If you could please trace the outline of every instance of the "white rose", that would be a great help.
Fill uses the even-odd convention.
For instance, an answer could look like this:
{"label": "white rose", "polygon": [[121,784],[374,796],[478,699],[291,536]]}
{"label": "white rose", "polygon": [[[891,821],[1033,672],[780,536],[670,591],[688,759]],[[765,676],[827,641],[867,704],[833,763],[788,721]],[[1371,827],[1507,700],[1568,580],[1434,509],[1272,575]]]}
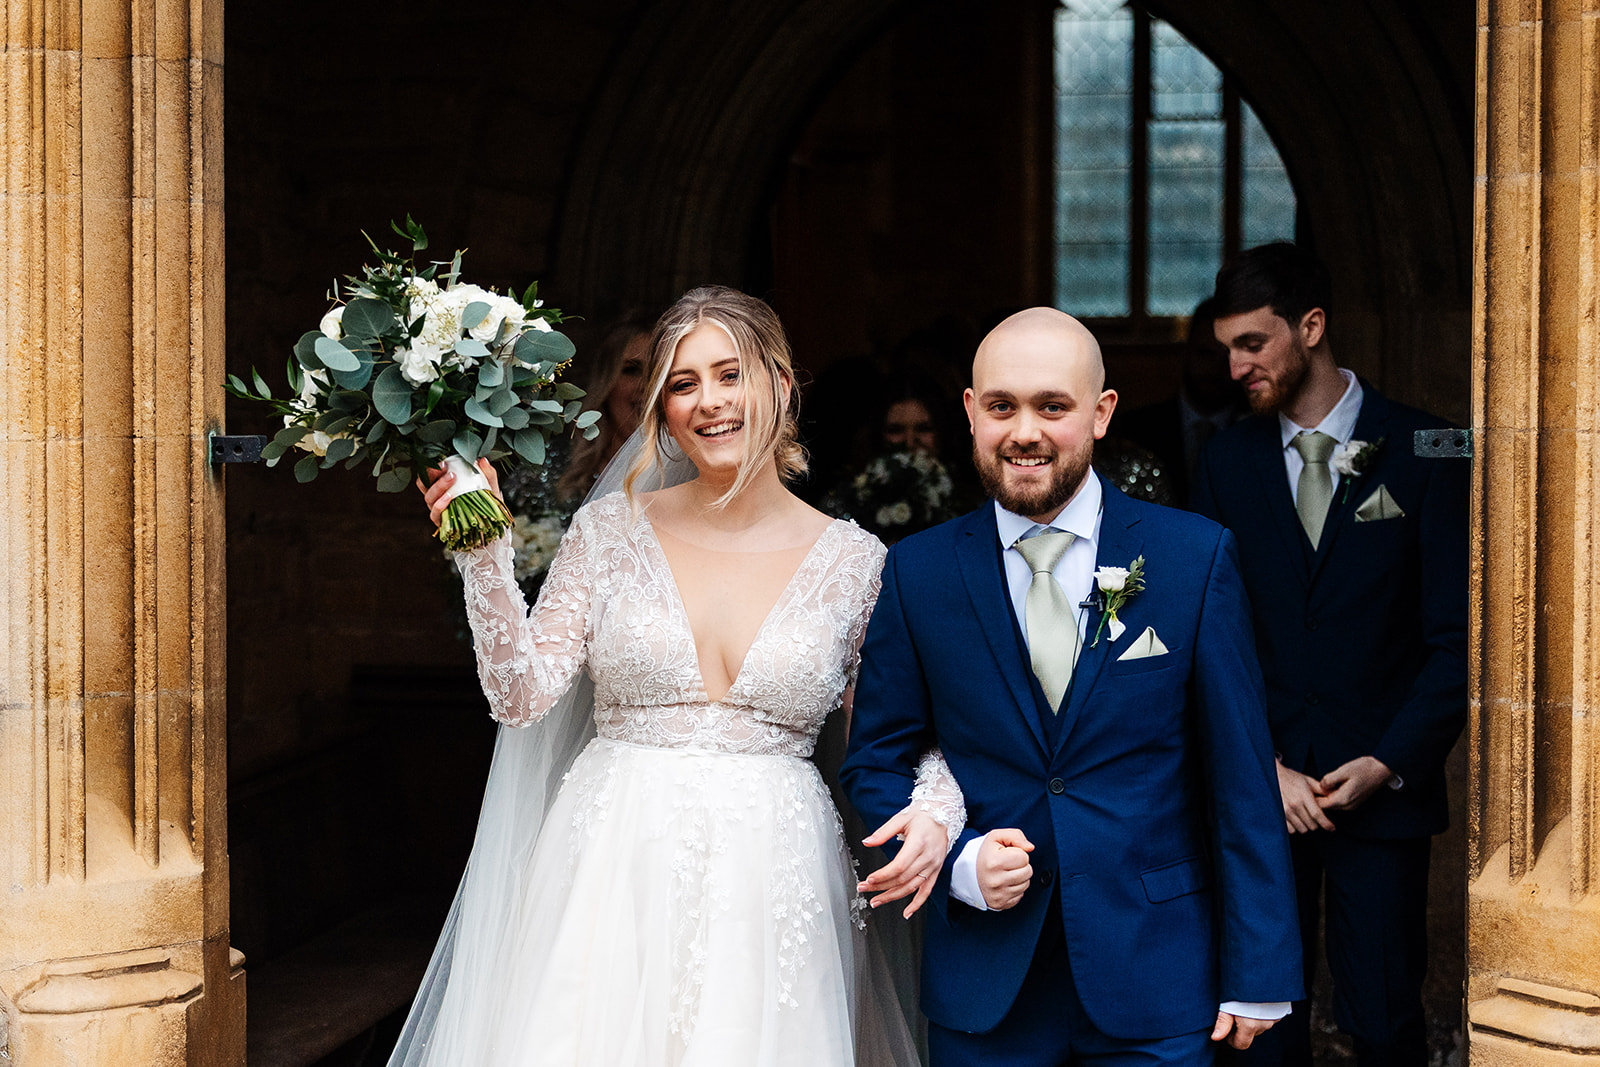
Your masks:
{"label": "white rose", "polygon": [[319,325],[321,332],[326,336],[334,340],[339,340],[343,337],[342,324],[342,316],[345,309],[345,305],[340,305],[329,311],[322,319]]}
{"label": "white rose", "polygon": [[1355,467],[1355,458],[1366,446],[1366,442],[1352,439],[1348,444],[1336,446],[1330,457],[1332,467],[1335,472],[1343,476],[1352,477],[1359,473]]}
{"label": "white rose", "polygon": [[522,325],[525,313],[520,303],[507,297],[485,293],[490,310],[479,324],[469,330],[470,336],[486,344],[492,344],[499,335],[504,324],[509,324],[512,332],[516,332]]}
{"label": "white rose", "polygon": [[1096,569],[1095,576],[1098,588],[1103,592],[1111,593],[1123,591],[1129,574],[1126,568],[1107,566]]}
{"label": "white rose", "polygon": [[301,405],[308,410],[313,407],[316,397],[322,394],[323,390],[330,382],[327,371],[312,369],[303,371],[303,379],[298,399]]}
{"label": "white rose", "polygon": [[437,347],[419,342],[408,348],[404,347],[396,349],[394,355],[403,378],[415,385],[420,385],[437,379],[440,375],[439,368],[444,356],[443,351]]}

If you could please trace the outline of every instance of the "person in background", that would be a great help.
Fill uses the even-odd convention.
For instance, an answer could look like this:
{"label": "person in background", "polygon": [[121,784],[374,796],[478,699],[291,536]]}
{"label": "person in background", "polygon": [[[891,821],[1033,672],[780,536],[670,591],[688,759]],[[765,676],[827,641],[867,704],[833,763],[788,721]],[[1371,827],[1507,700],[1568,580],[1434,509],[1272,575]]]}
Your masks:
{"label": "person in background", "polygon": [[1113,423],[1113,433],[1149,450],[1161,461],[1172,499],[1164,502],[1187,508],[1194,474],[1202,448],[1216,432],[1234,424],[1246,411],[1242,392],[1229,373],[1228,351],[1214,338],[1214,301],[1208,297],[1196,306],[1190,320],[1178,391],[1168,399],[1133,410]]}
{"label": "person in background", "polygon": [[[1329,333],[1331,286],[1326,268],[1309,252],[1283,242],[1245,251],[1217,274],[1215,335],[1228,349],[1232,376],[1245,386],[1253,415],[1215,437],[1201,455],[1191,501],[1195,510],[1222,523],[1236,535],[1263,673],[1281,797],[1295,868],[1307,987],[1315,973],[1318,920],[1324,918],[1336,1022],[1351,1038],[1361,1067],[1429,1063],[1421,990],[1427,962],[1426,917],[1430,838],[1448,826],[1444,764],[1465,723],[1467,694],[1468,466],[1413,455],[1413,432],[1440,427],[1443,420],[1390,400],[1335,362]],[[1253,1063],[1311,1064],[1309,1013],[1298,1004],[1286,1023],[1248,1054]]]}
{"label": "person in background", "polygon": [[564,500],[580,500],[638,425],[641,417],[644,385],[643,375],[652,323],[643,317],[631,314],[621,319],[606,332],[591,356],[586,354],[580,365],[588,369],[582,383],[588,394],[584,399],[585,410],[600,410],[599,435],[592,440],[579,439],[571,447],[571,455],[557,483],[557,493]]}

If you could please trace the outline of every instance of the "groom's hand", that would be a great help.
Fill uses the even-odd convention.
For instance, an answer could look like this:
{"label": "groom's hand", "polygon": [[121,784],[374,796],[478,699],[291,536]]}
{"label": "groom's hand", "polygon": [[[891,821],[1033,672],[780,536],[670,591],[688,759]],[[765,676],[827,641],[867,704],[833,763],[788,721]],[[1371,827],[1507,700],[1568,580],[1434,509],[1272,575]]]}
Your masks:
{"label": "groom's hand", "polygon": [[1250,1047],[1254,1039],[1271,1028],[1276,1020],[1264,1020],[1234,1015],[1219,1011],[1216,1023],[1211,1036],[1213,1043],[1226,1039],[1229,1045],[1238,1050],[1244,1050]]}
{"label": "groom's hand", "polygon": [[1289,833],[1308,833],[1320,829],[1332,831],[1336,828],[1331,820],[1323,811],[1319,800],[1328,794],[1321,781],[1289,768],[1278,762],[1277,769],[1281,798]]}
{"label": "groom's hand", "polygon": [[976,862],[977,879],[984,901],[992,911],[1008,910],[1019,902],[1031,882],[1032,870],[1029,858],[1034,846],[1019,829],[1009,828],[988,832],[980,846]]}

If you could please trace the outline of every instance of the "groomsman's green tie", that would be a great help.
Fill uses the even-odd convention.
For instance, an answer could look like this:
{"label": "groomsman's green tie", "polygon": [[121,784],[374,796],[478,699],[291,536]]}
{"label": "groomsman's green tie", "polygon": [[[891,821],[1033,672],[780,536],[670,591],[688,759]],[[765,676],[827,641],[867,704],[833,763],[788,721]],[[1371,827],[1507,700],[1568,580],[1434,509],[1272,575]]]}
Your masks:
{"label": "groomsman's green tie", "polygon": [[1332,497],[1333,484],[1328,462],[1336,442],[1331,436],[1318,431],[1303,431],[1290,441],[1305,462],[1297,482],[1296,509],[1303,527],[1314,549],[1318,546]]}
{"label": "groomsman's green tie", "polygon": [[1079,649],[1080,636],[1072,604],[1052,572],[1076,537],[1073,533],[1050,530],[1037,525],[1014,545],[1034,574],[1025,599],[1025,619],[1031,666],[1040,683],[1053,714],[1057,712],[1069,684]]}

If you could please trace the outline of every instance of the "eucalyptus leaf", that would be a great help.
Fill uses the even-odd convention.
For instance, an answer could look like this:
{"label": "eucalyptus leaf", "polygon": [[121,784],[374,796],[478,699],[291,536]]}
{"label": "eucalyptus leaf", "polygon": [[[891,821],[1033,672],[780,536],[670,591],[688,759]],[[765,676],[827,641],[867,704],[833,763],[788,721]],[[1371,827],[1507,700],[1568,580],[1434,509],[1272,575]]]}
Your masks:
{"label": "eucalyptus leaf", "polygon": [[390,425],[384,420],[380,418],[375,420],[365,439],[365,443],[369,444],[373,444],[383,436],[383,435]]}
{"label": "eucalyptus leaf", "polygon": [[565,405],[562,412],[562,419],[569,422],[575,419],[582,410],[582,406],[580,402],[576,400],[572,400]]}
{"label": "eucalyptus leaf", "polygon": [[518,399],[515,393],[509,387],[496,392],[489,400],[487,406],[489,411],[498,417],[517,405]]}
{"label": "eucalyptus leaf", "polygon": [[473,329],[481,325],[491,309],[491,304],[481,301],[474,301],[467,304],[461,315],[460,322],[461,327],[464,331]]}
{"label": "eucalyptus leaf", "polygon": [[490,354],[488,347],[482,342],[472,338],[462,338],[454,343],[454,351],[459,355],[481,360],[487,359]]}
{"label": "eucalyptus leaf", "polygon": [[374,365],[367,353],[363,351],[358,357],[359,362],[357,367],[354,371],[331,370],[331,375],[337,384],[349,390],[361,390],[368,384],[372,376]]}
{"label": "eucalyptus leaf", "polygon": [[555,396],[562,401],[569,401],[579,399],[587,395],[585,390],[570,382],[561,381],[555,384],[554,388]]}
{"label": "eucalyptus leaf", "polygon": [[299,363],[305,368],[316,370],[324,369],[324,364],[316,353],[316,342],[320,340],[329,340],[320,330],[313,330],[305,333],[298,339],[294,347],[294,354]]}
{"label": "eucalyptus leaf", "polygon": [[463,407],[464,413],[474,421],[487,426],[503,426],[501,419],[474,397],[466,401]]}
{"label": "eucalyptus leaf", "polygon": [[304,424],[296,424],[286,427],[275,434],[273,440],[285,446],[293,446],[311,432],[311,427]]}
{"label": "eucalyptus leaf", "polygon": [[278,459],[287,451],[288,447],[274,440],[263,446],[261,453],[261,458],[269,463]]}
{"label": "eucalyptus leaf", "polygon": [[602,413],[598,410],[591,410],[579,414],[573,421],[578,428],[587,430],[595,425],[601,417]]}
{"label": "eucalyptus leaf", "polygon": [[367,394],[361,390],[349,389],[339,389],[332,392],[329,397],[329,406],[332,410],[349,413],[358,412],[365,410],[369,402]]}
{"label": "eucalyptus leaf", "polygon": [[345,464],[345,470],[353,469],[366,459],[368,455],[368,451],[365,445],[358,446],[350,458]]}
{"label": "eucalyptus leaf", "polygon": [[484,437],[482,447],[481,445],[480,454],[488,454],[492,452],[496,444],[498,432],[497,428],[491,428]]}
{"label": "eucalyptus leaf", "polygon": [[528,410],[520,406],[513,406],[499,415],[506,429],[516,430],[524,429],[530,422]]}
{"label": "eucalyptus leaf", "polygon": [[519,337],[514,349],[515,357],[525,363],[532,364],[544,361],[558,364],[567,362],[575,355],[575,345],[561,332],[530,329]]}
{"label": "eucalyptus leaf", "polygon": [[356,451],[357,443],[353,438],[343,437],[331,441],[326,451],[324,467],[330,466],[348,458]]}
{"label": "eucalyptus leaf", "polygon": [[321,364],[332,370],[354,371],[360,366],[360,359],[346,346],[325,336],[319,336],[314,343],[315,355]]}
{"label": "eucalyptus leaf", "polygon": [[461,430],[452,440],[452,445],[456,453],[470,464],[475,464],[480,454],[483,442],[481,437],[471,428]]}
{"label": "eucalyptus leaf", "polygon": [[536,382],[540,376],[536,369],[513,365],[512,370],[512,384],[516,387],[521,387]]}
{"label": "eucalyptus leaf", "polygon": [[496,360],[488,360],[480,364],[478,371],[478,384],[485,386],[498,387],[505,381],[505,366]]}
{"label": "eucalyptus leaf", "polygon": [[378,338],[395,329],[399,324],[391,307],[383,300],[372,298],[360,298],[347,303],[341,324],[344,336],[354,338]]}
{"label": "eucalyptus leaf", "polygon": [[440,419],[425,423],[418,430],[416,435],[419,439],[432,444],[442,444],[451,440],[456,431],[456,423],[449,419]]}
{"label": "eucalyptus leaf", "polygon": [[309,454],[295,464],[294,472],[298,482],[307,483],[315,479],[319,468],[319,457]]}
{"label": "eucalyptus leaf", "polygon": [[595,440],[599,434],[599,428],[595,425],[591,425],[583,431],[583,439],[590,441]]}
{"label": "eucalyptus leaf", "polygon": [[412,473],[409,467],[397,466],[379,475],[377,479],[376,488],[381,492],[394,493],[403,492],[409,487],[412,480]]}
{"label": "eucalyptus leaf", "polygon": [[513,436],[513,449],[530,464],[539,465],[544,464],[546,451],[544,435],[535,429],[524,429],[516,432]]}
{"label": "eucalyptus leaf", "polygon": [[549,426],[557,421],[555,417],[548,412],[538,411],[531,411],[529,417],[529,422],[531,426],[536,427]]}
{"label": "eucalyptus leaf", "polygon": [[372,402],[379,415],[397,426],[409,421],[412,414],[412,389],[402,376],[399,366],[391,364],[380,373],[372,387]]}
{"label": "eucalyptus leaf", "polygon": [[534,399],[528,405],[530,409],[536,412],[542,412],[558,416],[563,410],[563,404],[558,401],[546,399]]}

